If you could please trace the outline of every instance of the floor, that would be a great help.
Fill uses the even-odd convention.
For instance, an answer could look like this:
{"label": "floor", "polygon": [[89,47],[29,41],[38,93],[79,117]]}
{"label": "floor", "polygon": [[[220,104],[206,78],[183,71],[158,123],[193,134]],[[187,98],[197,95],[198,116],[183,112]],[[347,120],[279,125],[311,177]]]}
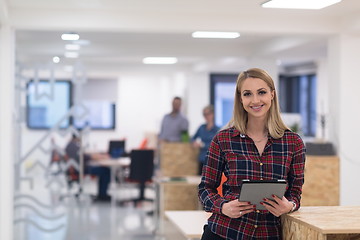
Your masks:
{"label": "floor", "polygon": [[[183,240],[185,239],[177,229],[172,224],[149,213],[154,207],[153,203],[144,203],[138,206],[131,203],[124,206],[120,206],[114,202],[92,202],[90,195],[96,192],[96,180],[87,180],[84,184],[84,193],[77,198],[72,194],[78,191],[73,189],[70,193],[59,186],[57,188],[46,186],[40,181],[33,183],[34,186],[16,194],[15,201],[15,231],[14,235],[16,240],[79,240],[148,240]],[[110,193],[114,195],[116,193],[124,197],[136,196],[137,192],[130,186],[124,188],[118,189],[111,188]],[[149,189],[145,194],[150,198],[156,195]]]}

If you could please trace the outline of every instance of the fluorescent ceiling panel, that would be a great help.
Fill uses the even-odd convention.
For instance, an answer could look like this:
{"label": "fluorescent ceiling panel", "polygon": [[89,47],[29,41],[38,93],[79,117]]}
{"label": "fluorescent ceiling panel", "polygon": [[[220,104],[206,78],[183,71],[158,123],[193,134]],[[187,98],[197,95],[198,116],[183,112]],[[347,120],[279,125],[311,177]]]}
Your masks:
{"label": "fluorescent ceiling panel", "polygon": [[64,56],[67,58],[78,58],[79,55],[78,52],[65,52]]}
{"label": "fluorescent ceiling panel", "polygon": [[262,7],[267,8],[280,8],[299,9],[321,9],[337,3],[342,1],[340,0],[271,0],[262,4]]}
{"label": "fluorescent ceiling panel", "polygon": [[218,32],[200,31],[195,31],[197,32],[193,32],[192,35],[193,38],[229,38],[231,39],[240,37],[240,33],[236,32]]}
{"label": "fluorescent ceiling panel", "polygon": [[146,64],[173,64],[177,63],[178,59],[174,57],[147,57],[143,59],[143,63]]}
{"label": "fluorescent ceiling panel", "polygon": [[78,34],[74,33],[65,33],[61,35],[62,40],[73,41],[79,40],[79,38],[80,38]]}
{"label": "fluorescent ceiling panel", "polygon": [[80,49],[80,45],[76,44],[66,44],[65,47],[66,50],[71,50],[76,51]]}

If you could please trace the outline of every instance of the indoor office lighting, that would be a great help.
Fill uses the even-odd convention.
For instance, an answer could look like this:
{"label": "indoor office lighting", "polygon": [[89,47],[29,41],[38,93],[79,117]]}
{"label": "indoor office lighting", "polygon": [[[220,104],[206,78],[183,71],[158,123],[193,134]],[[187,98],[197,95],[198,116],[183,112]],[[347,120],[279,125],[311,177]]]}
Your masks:
{"label": "indoor office lighting", "polygon": [[66,44],[65,47],[66,50],[69,50],[76,51],[80,49],[80,45],[76,44]]}
{"label": "indoor office lighting", "polygon": [[64,56],[67,58],[78,58],[79,55],[78,52],[65,52]]}
{"label": "indoor office lighting", "polygon": [[52,60],[53,60],[54,63],[59,63],[60,62],[60,58],[58,56],[54,56]]}
{"label": "indoor office lighting", "polygon": [[340,0],[270,0],[262,4],[262,7],[267,8],[282,8],[301,9],[321,9],[337,3],[342,1]]}
{"label": "indoor office lighting", "polygon": [[240,37],[240,33],[236,32],[217,32],[199,31],[195,31],[197,32],[193,32],[192,35],[193,38],[229,38],[231,39]]}
{"label": "indoor office lighting", "polygon": [[80,39],[78,38],[80,38],[78,34],[74,33],[65,33],[61,35],[62,40],[67,40],[72,41],[70,40],[75,41]]}
{"label": "indoor office lighting", "polygon": [[178,59],[174,57],[147,57],[143,59],[143,63],[146,64],[173,64],[177,63]]}

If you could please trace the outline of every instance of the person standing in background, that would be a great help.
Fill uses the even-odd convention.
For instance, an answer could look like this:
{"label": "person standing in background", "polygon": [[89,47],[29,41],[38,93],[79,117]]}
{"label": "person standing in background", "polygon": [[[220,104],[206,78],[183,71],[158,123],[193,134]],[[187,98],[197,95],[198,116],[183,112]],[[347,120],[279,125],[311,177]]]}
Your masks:
{"label": "person standing in background", "polygon": [[200,149],[198,160],[199,160],[199,167],[198,172],[200,176],[201,174],[203,165],[204,165],[206,158],[206,154],[213,138],[219,130],[219,127],[215,125],[214,118],[214,107],[211,105],[207,105],[203,110],[203,115],[205,119],[205,123],[200,126],[197,130],[195,134],[192,138],[192,140],[193,146]]}
{"label": "person standing in background", "polygon": [[172,102],[172,109],[171,113],[165,115],[162,121],[159,137],[160,144],[162,142],[181,142],[181,136],[183,132],[187,132],[188,130],[189,125],[188,121],[185,116],[181,113],[181,109],[182,99],[179,97],[174,97],[173,101]]}

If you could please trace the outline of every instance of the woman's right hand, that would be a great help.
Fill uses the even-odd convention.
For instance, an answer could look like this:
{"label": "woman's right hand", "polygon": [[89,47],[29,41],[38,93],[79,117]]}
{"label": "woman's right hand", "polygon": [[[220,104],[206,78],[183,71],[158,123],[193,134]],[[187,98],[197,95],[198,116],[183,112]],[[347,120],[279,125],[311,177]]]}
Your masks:
{"label": "woman's right hand", "polygon": [[238,218],[244,215],[245,214],[255,211],[255,206],[257,205],[253,205],[249,202],[239,202],[236,198],[235,200],[222,204],[222,213],[227,216],[231,218]]}
{"label": "woman's right hand", "polygon": [[200,148],[201,146],[201,145],[198,141],[194,141],[192,144],[194,148]]}

